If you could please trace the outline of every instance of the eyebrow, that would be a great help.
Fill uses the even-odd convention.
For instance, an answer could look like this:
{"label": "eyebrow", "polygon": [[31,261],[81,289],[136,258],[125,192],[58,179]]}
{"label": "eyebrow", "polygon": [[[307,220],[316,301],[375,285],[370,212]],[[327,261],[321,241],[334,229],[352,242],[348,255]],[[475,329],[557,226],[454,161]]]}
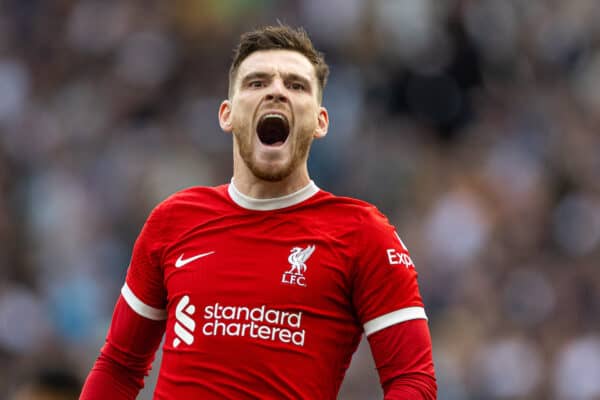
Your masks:
{"label": "eyebrow", "polygon": [[[255,79],[271,79],[275,74],[271,73],[256,71],[258,72],[252,72],[245,76],[241,80],[241,84],[243,85]],[[294,73],[283,73],[282,75],[284,80],[289,81],[298,81],[304,84],[312,90],[312,86],[310,80],[301,75]]]}
{"label": "eyebrow", "polygon": [[274,75],[273,74],[264,72],[252,72],[242,78],[241,83],[243,84],[255,79],[266,79],[270,78]]}
{"label": "eyebrow", "polygon": [[301,75],[300,75],[293,73],[289,73],[285,74],[284,72],[283,76],[285,80],[297,81],[301,82],[307,86],[308,88],[312,89],[312,86],[310,80]]}

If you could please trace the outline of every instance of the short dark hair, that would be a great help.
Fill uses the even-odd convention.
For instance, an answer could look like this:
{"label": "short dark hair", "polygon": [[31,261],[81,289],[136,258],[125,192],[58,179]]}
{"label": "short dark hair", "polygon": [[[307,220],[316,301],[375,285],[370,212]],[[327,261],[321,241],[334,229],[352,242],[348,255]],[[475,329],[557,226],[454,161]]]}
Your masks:
{"label": "short dark hair", "polygon": [[294,29],[286,25],[281,24],[277,26],[267,26],[242,34],[240,38],[240,42],[234,50],[234,57],[229,72],[229,97],[233,92],[233,87],[238,69],[243,60],[255,51],[276,49],[297,51],[306,57],[314,66],[319,87],[318,88],[319,99],[322,99],[323,90],[326,84],[329,72],[329,68],[324,59],[324,54],[316,50],[306,31],[302,27]]}

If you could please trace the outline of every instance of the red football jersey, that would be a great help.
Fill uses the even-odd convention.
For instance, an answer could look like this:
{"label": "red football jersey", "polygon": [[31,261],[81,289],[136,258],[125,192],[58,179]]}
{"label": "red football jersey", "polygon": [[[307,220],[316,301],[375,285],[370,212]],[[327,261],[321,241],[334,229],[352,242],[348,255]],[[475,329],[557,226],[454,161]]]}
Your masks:
{"label": "red football jersey", "polygon": [[156,399],[287,398],[335,399],[347,368],[363,332],[368,335],[403,321],[426,318],[417,283],[417,273],[406,248],[387,219],[370,204],[353,199],[333,196],[311,184],[297,192],[280,198],[267,200],[251,199],[237,191],[233,184],[210,188],[202,187],[187,189],[168,198],[152,212],[136,242],[122,295],[132,309],[144,317],[156,320],[167,319],[162,363],[155,392]]}

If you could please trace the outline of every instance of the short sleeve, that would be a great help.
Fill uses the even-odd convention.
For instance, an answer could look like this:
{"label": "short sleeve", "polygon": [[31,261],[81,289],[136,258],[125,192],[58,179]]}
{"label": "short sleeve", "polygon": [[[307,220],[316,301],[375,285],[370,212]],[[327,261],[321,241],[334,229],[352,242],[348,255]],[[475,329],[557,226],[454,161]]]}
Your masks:
{"label": "short sleeve", "polygon": [[419,290],[415,266],[406,247],[392,225],[388,222],[387,218],[373,207],[360,224],[356,237],[355,249],[356,253],[353,275],[353,304],[359,319],[363,325],[366,336],[395,324],[414,319],[427,319]]}
{"label": "short sleeve", "polygon": [[158,320],[166,319],[166,291],[164,286],[162,262],[162,256],[165,240],[165,234],[166,206],[162,203],[151,212],[135,242],[129,267],[127,273],[126,280],[121,292],[126,302],[136,313],[149,319]]}

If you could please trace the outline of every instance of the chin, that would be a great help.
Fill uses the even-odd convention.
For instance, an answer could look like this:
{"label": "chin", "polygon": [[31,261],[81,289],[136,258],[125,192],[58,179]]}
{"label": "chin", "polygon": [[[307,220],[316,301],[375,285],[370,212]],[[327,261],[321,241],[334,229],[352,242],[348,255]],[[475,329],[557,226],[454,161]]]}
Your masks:
{"label": "chin", "polygon": [[271,165],[258,165],[258,163],[246,163],[248,167],[252,171],[253,175],[262,180],[272,182],[278,182],[283,180],[291,175],[294,169],[293,163],[289,162],[284,165],[275,166]]}

